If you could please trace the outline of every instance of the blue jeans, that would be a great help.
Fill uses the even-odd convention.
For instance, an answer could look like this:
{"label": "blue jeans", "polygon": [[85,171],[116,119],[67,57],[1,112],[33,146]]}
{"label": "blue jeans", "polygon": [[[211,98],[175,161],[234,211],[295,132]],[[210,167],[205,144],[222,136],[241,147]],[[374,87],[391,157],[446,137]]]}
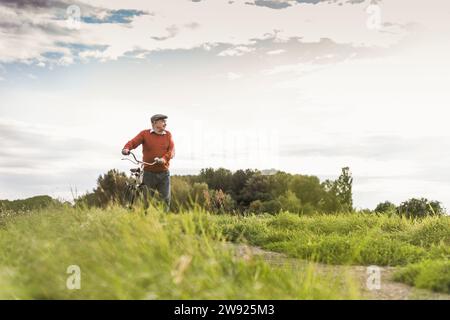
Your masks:
{"label": "blue jeans", "polygon": [[166,211],[168,211],[170,207],[170,196],[171,198],[170,189],[170,171],[159,172],[157,173],[148,171],[144,171],[143,182],[149,189],[152,197],[157,190],[160,196],[164,201],[166,205]]}

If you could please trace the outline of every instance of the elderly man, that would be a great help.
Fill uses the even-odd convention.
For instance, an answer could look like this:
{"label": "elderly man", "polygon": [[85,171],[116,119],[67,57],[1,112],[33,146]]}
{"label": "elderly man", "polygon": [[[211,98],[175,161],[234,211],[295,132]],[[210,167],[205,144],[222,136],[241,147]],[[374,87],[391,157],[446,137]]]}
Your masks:
{"label": "elderly man", "polygon": [[174,144],[171,133],[165,129],[167,124],[166,122],[167,116],[161,114],[157,114],[151,117],[151,121],[152,129],[147,129],[142,131],[130,141],[126,143],[122,151],[122,155],[129,155],[130,151],[143,144],[143,161],[150,163],[157,161],[155,165],[145,165],[144,170],[143,183],[148,186],[150,190],[157,190],[166,204],[167,211],[170,205],[170,173],[169,169],[170,161],[174,156]]}

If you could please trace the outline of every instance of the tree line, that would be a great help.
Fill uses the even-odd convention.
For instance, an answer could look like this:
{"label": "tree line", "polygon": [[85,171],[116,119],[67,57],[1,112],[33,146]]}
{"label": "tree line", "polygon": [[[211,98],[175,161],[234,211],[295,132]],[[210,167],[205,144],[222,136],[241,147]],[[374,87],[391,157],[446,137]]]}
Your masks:
{"label": "tree line", "polygon": [[70,203],[64,202],[54,199],[47,195],[40,195],[25,199],[15,200],[0,200],[0,212],[11,211],[17,212],[22,211],[29,211],[47,208],[51,206],[66,205]]}
{"label": "tree line", "polygon": [[[176,175],[171,177],[171,187],[172,199],[171,210],[176,212],[198,206],[215,213],[268,213],[273,214],[284,211],[301,214],[346,212],[354,211],[352,193],[353,180],[349,167],[344,167],[336,180],[328,179],[322,182],[317,176],[309,175],[294,174],[278,171],[268,174],[264,171],[248,169],[233,172],[224,168],[213,169],[209,168],[202,169],[198,175]],[[113,169],[97,178],[97,188],[76,199],[74,203],[98,207],[106,207],[112,203],[124,204],[123,194],[127,185],[132,180],[123,172]],[[388,201],[382,202],[373,210],[366,209],[361,211],[369,212],[401,214],[410,217],[445,214],[445,210],[439,201],[430,201],[424,198],[418,199],[413,198],[406,201],[397,206]]]}
{"label": "tree line", "polygon": [[[353,180],[349,167],[341,168],[341,173],[336,180],[328,179],[322,182],[316,176],[310,175],[292,174],[280,171],[270,172],[249,169],[233,171],[223,168],[216,169],[210,168],[202,169],[198,175],[176,175],[171,177],[171,186],[172,198],[171,210],[177,212],[199,206],[211,212],[244,214],[249,213],[264,213],[275,214],[281,211],[287,211],[300,214],[348,212],[355,211],[353,207],[352,190]],[[98,177],[96,186],[93,190],[75,198],[73,204],[57,200],[45,195],[37,196],[22,200],[0,200],[0,213],[15,212],[23,212],[46,208],[52,206],[69,205],[106,208],[112,204],[125,205],[124,195],[127,184],[133,181],[123,172],[113,169]],[[403,202],[397,206],[389,201],[379,203],[374,210],[364,209],[359,212],[390,214],[397,214],[412,218],[445,214],[445,209],[439,201],[430,201],[425,198],[413,198]]]}

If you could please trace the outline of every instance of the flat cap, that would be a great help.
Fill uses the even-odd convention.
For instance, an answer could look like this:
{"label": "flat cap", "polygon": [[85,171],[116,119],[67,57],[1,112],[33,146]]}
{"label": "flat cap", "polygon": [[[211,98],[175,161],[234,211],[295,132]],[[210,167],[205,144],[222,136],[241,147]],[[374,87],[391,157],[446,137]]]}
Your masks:
{"label": "flat cap", "polygon": [[160,114],[156,114],[151,117],[151,122],[154,122],[162,119],[164,120],[168,118],[166,115]]}

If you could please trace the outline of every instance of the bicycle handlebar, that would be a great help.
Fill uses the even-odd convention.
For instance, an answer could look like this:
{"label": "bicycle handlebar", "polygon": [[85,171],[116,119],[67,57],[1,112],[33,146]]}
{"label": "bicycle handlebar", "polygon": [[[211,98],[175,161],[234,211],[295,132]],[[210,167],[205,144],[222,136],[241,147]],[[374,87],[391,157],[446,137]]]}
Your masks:
{"label": "bicycle handlebar", "polygon": [[122,158],[122,160],[127,160],[137,165],[141,164],[142,166],[142,164],[147,165],[155,165],[156,163],[156,161],[155,161],[152,163],[150,163],[138,160],[134,154],[130,151],[130,153],[129,154],[133,156],[134,160],[134,161],[128,158]]}

